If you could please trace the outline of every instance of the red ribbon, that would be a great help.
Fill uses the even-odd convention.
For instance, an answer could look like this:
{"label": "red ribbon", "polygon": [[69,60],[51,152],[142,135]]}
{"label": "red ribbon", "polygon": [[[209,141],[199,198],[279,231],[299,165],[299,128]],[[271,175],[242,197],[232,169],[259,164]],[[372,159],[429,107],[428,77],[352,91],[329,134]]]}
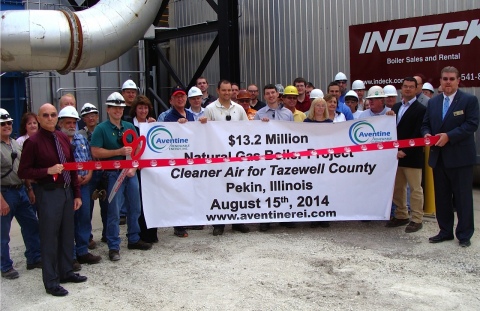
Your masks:
{"label": "red ribbon", "polygon": [[136,168],[146,168],[172,166],[178,166],[219,163],[253,161],[300,157],[313,156],[328,154],[337,154],[353,152],[357,152],[374,151],[401,148],[420,147],[433,145],[439,140],[439,136],[431,136],[426,138],[408,139],[396,141],[387,141],[383,142],[330,148],[318,149],[296,152],[292,152],[280,154],[274,154],[255,156],[234,157],[228,158],[201,158],[187,159],[183,158],[171,159],[150,159],[128,160],[119,160],[97,161],[64,163],[64,170],[106,170]]}

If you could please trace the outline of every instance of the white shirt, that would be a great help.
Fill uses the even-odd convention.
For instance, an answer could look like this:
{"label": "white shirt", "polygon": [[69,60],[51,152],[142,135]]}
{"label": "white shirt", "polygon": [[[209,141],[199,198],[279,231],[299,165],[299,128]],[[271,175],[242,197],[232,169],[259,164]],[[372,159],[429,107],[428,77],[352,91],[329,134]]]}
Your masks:
{"label": "white shirt", "polygon": [[367,118],[373,116],[385,115],[387,111],[390,111],[391,109],[387,107],[384,107],[384,108],[381,112],[377,113],[372,112],[370,109],[363,111],[359,117],[359,119],[362,119]]}
{"label": "white shirt", "polygon": [[335,116],[333,122],[334,123],[342,122],[346,121],[345,115],[343,113],[335,112]]}
{"label": "white shirt", "polygon": [[243,107],[237,104],[230,100],[230,106],[227,110],[218,100],[216,100],[211,103],[205,108],[204,112],[206,117],[208,121],[226,121],[227,116],[231,116],[231,121],[249,121],[245,111]]}

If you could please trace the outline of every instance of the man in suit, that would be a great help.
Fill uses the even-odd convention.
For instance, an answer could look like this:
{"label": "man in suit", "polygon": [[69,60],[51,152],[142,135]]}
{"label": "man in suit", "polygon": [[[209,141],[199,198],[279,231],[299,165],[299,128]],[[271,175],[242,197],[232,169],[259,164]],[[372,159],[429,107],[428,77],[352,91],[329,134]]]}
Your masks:
{"label": "man in suit", "polygon": [[[408,233],[416,232],[422,228],[423,214],[423,201],[424,203],[423,190],[421,185],[422,179],[423,153],[422,147],[413,147],[409,148],[399,149],[397,153],[398,165],[395,181],[393,197],[393,202],[397,207],[393,218],[387,222],[386,227],[396,227],[406,225],[405,232]],[[420,130],[426,109],[416,98],[415,93],[417,86],[417,82],[415,78],[411,77],[407,77],[403,80],[402,87],[402,101],[395,104],[392,109],[395,112],[397,121],[397,133],[398,139],[408,139],[421,137]],[[407,182],[410,187],[411,222],[409,219],[407,204]]]}
{"label": "man in suit", "polygon": [[440,82],[444,93],[429,100],[421,131],[424,138],[433,135],[439,136],[439,140],[430,150],[429,164],[433,169],[435,189],[436,214],[440,232],[429,239],[432,244],[454,239],[453,229],[454,221],[453,204],[456,208],[458,221],[455,233],[461,247],[469,247],[474,230],[473,201],[472,189],[473,177],[473,166],[476,162],[476,149],[474,136],[479,124],[479,106],[478,99],[474,96],[463,92],[458,89],[460,80],[458,70],[454,67],[449,66],[442,69]]}

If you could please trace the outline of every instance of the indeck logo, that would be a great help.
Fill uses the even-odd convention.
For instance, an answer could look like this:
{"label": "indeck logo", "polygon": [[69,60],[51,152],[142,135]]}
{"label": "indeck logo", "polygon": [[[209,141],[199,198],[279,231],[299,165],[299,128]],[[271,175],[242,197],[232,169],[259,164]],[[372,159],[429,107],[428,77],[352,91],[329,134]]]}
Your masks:
{"label": "indeck logo", "polygon": [[412,27],[393,29],[389,29],[383,37],[380,31],[367,32],[365,34],[358,54],[366,54],[371,53],[376,45],[381,52],[415,49],[464,45],[469,45],[475,39],[480,39],[480,28],[479,19],[475,19],[470,21],[460,21],[441,24],[426,25],[418,27]]}

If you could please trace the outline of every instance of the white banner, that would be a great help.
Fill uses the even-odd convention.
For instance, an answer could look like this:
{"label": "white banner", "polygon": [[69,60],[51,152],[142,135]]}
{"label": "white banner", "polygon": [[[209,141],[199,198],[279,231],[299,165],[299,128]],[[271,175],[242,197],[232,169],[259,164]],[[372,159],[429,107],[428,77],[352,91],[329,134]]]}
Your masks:
{"label": "white banner", "polygon": [[[353,153],[330,154],[306,157],[277,158],[273,160],[266,160],[211,164],[176,166],[173,160],[171,167],[145,168],[141,170],[144,213],[148,227],[166,227],[186,225],[204,225],[240,223],[289,222],[339,220],[389,220],[395,174],[397,168],[396,149]],[[202,124],[198,122],[178,123],[155,123],[141,124],[140,131],[147,139],[147,146],[141,159],[210,158],[275,154],[385,141],[396,140],[395,117],[381,116],[363,120],[357,120],[339,123],[302,123],[277,121],[213,122]]]}

